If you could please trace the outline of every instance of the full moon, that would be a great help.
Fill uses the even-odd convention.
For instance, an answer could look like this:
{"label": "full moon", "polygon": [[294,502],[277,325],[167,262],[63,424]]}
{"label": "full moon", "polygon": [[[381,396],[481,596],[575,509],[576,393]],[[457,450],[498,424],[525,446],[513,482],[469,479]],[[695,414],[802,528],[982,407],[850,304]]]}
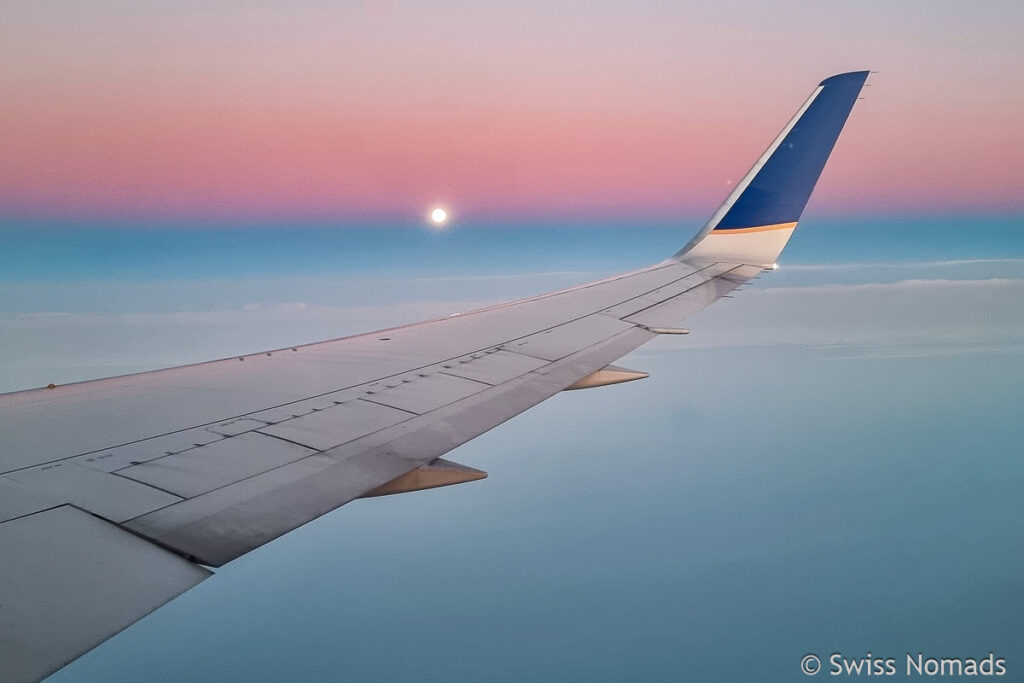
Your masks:
{"label": "full moon", "polygon": [[439,207],[433,209],[430,214],[431,221],[436,225],[442,225],[448,220],[448,215],[446,211]]}

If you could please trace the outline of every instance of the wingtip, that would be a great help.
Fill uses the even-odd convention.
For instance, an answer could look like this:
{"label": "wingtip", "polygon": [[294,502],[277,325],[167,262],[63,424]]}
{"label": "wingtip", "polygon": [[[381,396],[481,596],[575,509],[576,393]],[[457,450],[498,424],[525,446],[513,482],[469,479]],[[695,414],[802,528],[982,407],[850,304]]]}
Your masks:
{"label": "wingtip", "polygon": [[818,86],[827,86],[845,82],[854,82],[859,81],[863,83],[871,71],[866,70],[836,74],[825,79]]}
{"label": "wingtip", "polygon": [[773,264],[791,236],[824,167],[868,76],[868,70],[837,74],[823,80],[767,150],[694,238],[676,254],[675,258],[692,262],[714,261],[762,265]]}

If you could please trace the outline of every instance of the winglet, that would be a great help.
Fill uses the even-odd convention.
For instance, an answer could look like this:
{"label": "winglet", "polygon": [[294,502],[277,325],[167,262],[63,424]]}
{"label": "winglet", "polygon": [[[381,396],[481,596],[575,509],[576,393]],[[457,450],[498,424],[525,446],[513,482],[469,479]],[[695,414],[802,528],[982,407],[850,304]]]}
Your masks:
{"label": "winglet", "polygon": [[724,261],[766,266],[775,262],[791,235],[868,75],[868,70],[835,75],[823,80],[782,131],[718,209],[697,236],[672,258],[691,262]]}

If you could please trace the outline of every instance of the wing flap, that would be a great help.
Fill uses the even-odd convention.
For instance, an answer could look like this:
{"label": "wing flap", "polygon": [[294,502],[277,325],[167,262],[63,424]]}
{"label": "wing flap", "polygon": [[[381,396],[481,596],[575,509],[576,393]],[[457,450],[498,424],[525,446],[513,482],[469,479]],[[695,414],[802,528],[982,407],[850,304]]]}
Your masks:
{"label": "wing flap", "polygon": [[154,512],[126,523],[124,527],[207,566],[219,566],[248,552],[413,469],[415,465],[397,458],[368,453],[344,463],[324,454],[311,456]]}
{"label": "wing flap", "polygon": [[88,513],[66,505],[0,523],[0,587],[0,659],[4,680],[25,681],[41,679],[168,601],[204,580],[211,572]]}

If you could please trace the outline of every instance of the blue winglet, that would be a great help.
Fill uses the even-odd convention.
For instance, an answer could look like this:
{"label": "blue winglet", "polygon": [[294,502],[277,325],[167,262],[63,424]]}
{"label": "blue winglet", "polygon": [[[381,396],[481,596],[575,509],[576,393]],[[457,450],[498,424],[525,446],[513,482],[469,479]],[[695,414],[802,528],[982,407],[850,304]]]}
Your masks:
{"label": "blue winglet", "polygon": [[772,266],[792,235],[801,214],[869,73],[861,71],[836,75],[822,81],[698,233],[671,258],[694,263],[717,262]]}
{"label": "blue winglet", "polygon": [[809,105],[717,225],[712,226],[714,230],[744,229],[797,222],[801,214],[868,75],[868,70],[836,75],[823,80]]}

